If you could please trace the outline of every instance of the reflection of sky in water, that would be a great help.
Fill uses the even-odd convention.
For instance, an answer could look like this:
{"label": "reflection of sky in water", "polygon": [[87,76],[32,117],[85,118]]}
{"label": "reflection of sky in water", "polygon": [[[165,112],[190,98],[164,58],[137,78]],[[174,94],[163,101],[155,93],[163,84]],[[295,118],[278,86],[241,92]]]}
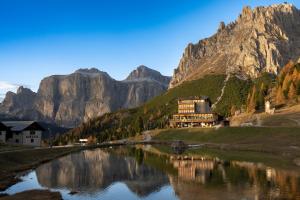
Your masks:
{"label": "reflection of sky in water", "polygon": [[20,192],[33,189],[43,189],[38,182],[37,179],[36,173],[34,171],[20,178],[23,180],[23,181],[16,184],[7,189],[4,193],[10,194],[8,195],[15,194],[16,192]]}
{"label": "reflection of sky in water", "polygon": [[[230,200],[235,199],[255,200],[256,199],[290,199],[292,200],[300,198],[300,172],[270,168],[261,163],[256,163],[241,161],[223,161],[213,158],[194,159],[168,158],[154,154],[145,153],[141,154],[138,150],[132,151],[128,151],[128,156],[121,150],[118,155],[98,149],[99,150],[85,151],[69,155],[39,166],[36,170],[29,172],[26,176],[21,177],[23,181],[14,185],[5,191],[5,193],[12,194],[28,190],[37,189],[49,189],[60,192],[64,200],[86,200],[84,199],[98,200],[140,200],[167,200],[171,199],[194,200],[203,199],[207,200],[224,199]],[[142,154],[142,163],[137,162]],[[78,192],[73,195],[68,194],[71,191]]]}
{"label": "reflection of sky in water", "polygon": [[[97,200],[101,199],[102,200],[116,200],[120,199],[125,200],[137,200],[141,199],[146,200],[154,200],[161,199],[165,200],[172,199],[178,199],[175,194],[173,189],[170,185],[162,187],[160,190],[152,193],[146,197],[139,197],[131,191],[128,188],[124,183],[120,182],[116,182],[111,185],[104,190],[98,193],[90,194],[83,193],[83,194],[77,193],[79,194],[71,195],[69,193],[70,191],[64,189],[54,190],[50,191],[59,191],[61,194],[64,200],[82,200],[86,199]],[[24,180],[12,186],[2,193],[6,193],[10,195],[20,192],[35,189],[48,189],[41,186],[38,182],[37,177],[35,171],[33,171],[20,178]]]}

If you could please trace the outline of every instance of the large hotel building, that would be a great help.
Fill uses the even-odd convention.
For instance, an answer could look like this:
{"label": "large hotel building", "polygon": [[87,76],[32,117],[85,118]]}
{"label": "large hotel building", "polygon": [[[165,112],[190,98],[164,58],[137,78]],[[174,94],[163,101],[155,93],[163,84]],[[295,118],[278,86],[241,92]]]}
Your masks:
{"label": "large hotel building", "polygon": [[178,99],[178,113],[173,115],[173,117],[170,121],[170,126],[174,128],[187,127],[196,127],[194,126],[203,127],[210,127],[216,124],[218,117],[217,115],[213,113],[211,108],[211,104],[208,98],[209,97],[205,97],[201,96],[203,97],[196,97],[184,98]]}

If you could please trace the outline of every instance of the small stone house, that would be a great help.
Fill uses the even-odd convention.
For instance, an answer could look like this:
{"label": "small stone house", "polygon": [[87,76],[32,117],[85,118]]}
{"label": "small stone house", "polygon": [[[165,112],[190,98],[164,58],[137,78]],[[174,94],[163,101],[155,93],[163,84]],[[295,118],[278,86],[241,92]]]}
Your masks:
{"label": "small stone house", "polygon": [[4,125],[4,124],[0,122],[0,143],[5,143],[6,141],[7,135],[9,131],[9,128]]}
{"label": "small stone house", "polygon": [[6,126],[7,130],[5,138],[5,142],[13,144],[18,144],[32,146],[41,146],[42,139],[42,135],[45,130],[38,122],[30,121],[3,121],[2,124]]}
{"label": "small stone house", "polygon": [[270,114],[274,114],[275,110],[275,108],[271,108],[271,102],[269,101],[265,101],[265,113]]}

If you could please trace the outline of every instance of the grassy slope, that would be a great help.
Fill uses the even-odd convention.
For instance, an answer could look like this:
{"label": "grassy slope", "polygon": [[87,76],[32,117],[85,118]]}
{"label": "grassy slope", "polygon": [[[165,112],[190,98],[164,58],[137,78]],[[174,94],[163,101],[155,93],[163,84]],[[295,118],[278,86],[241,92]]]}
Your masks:
{"label": "grassy slope", "polygon": [[17,151],[24,150],[33,149],[33,147],[21,145],[9,144],[0,143],[0,153],[8,151]]}
{"label": "grassy slope", "polygon": [[293,105],[277,109],[275,113],[271,115],[263,112],[259,113],[245,113],[232,117],[230,121],[232,126],[240,126],[240,124],[245,122],[249,122],[257,126],[272,127],[299,127],[300,125],[300,106],[299,104],[297,105]]}

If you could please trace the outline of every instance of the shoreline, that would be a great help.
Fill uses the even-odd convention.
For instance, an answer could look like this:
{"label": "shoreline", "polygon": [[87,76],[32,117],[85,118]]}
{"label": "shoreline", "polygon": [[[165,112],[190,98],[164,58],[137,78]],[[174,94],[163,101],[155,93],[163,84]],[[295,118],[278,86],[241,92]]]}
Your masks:
{"label": "shoreline", "polygon": [[[225,154],[230,151],[243,152],[247,154],[247,152],[260,155],[267,154],[273,157],[277,155],[289,161],[290,164],[293,163],[295,167],[300,167],[300,142],[296,139],[300,138],[300,133],[288,133],[284,137],[287,141],[281,141],[282,137],[282,133],[271,132],[274,130],[269,129],[271,133],[266,133],[262,134],[254,131],[258,128],[243,128],[244,131],[251,130],[251,134],[247,133],[242,133],[236,134],[236,128],[226,128],[217,130],[209,129],[169,129],[155,130],[148,132],[152,137],[152,139],[146,141],[141,138],[131,138],[126,140],[106,142],[96,145],[78,146],[55,148],[29,149],[27,150],[14,152],[12,151],[4,152],[0,154],[0,191],[4,192],[8,188],[22,180],[16,177],[17,174],[28,170],[33,170],[37,167],[42,164],[66,155],[84,150],[99,148],[106,148],[114,146],[152,145],[171,146],[174,142],[179,140],[183,141],[186,146],[199,146],[198,150],[201,151],[207,149],[224,151]],[[282,142],[291,144],[288,146],[279,146]],[[265,134],[269,134],[270,138],[266,141],[264,138]],[[262,143],[256,143],[258,139]],[[227,138],[223,140],[225,136]],[[222,132],[217,132],[221,130]]]}
{"label": "shoreline", "polygon": [[[20,173],[25,172],[29,170],[33,170],[39,166],[52,160],[62,157],[66,155],[84,150],[99,148],[107,148],[113,146],[128,146],[140,144],[156,144],[167,145],[169,142],[163,142],[150,141],[146,142],[115,142],[109,143],[111,142],[103,143],[98,145],[82,146],[77,146],[54,148],[30,149],[22,151],[9,151],[0,153],[0,192],[4,191],[11,186],[21,181],[17,176]],[[19,156],[14,155],[14,162],[16,163],[21,162],[22,157],[25,153],[27,157],[31,153],[36,153],[40,156],[47,151],[54,151],[52,155],[46,156],[40,160],[34,160],[34,158],[31,162],[24,164],[19,164],[19,166],[14,168],[11,163],[6,166],[1,165],[5,162],[9,163],[12,158],[11,154],[19,154]],[[3,168],[11,169],[12,170],[7,170]]]}
{"label": "shoreline", "polygon": [[[84,150],[83,148],[73,147],[64,147],[66,148],[53,149],[49,148],[41,149],[32,149],[24,151],[2,153],[0,154],[1,162],[9,162],[11,154],[18,154],[21,156],[23,155],[27,157],[29,153],[34,153],[36,154],[37,152],[42,156],[41,154],[45,153],[45,149],[47,151],[55,151],[53,152],[49,152],[52,154],[50,155],[45,155],[45,157],[40,160],[35,160],[29,163],[24,164],[20,164],[20,165],[16,167],[10,166],[4,166],[11,170],[2,169],[5,167],[1,165],[0,166],[0,191],[4,191],[11,186],[21,181],[17,176],[17,174],[30,170],[34,169],[40,165],[63,156],[79,151]],[[13,165],[13,163],[9,164],[7,165]],[[19,160],[15,160],[16,163]],[[20,156],[20,160],[22,159]]]}

